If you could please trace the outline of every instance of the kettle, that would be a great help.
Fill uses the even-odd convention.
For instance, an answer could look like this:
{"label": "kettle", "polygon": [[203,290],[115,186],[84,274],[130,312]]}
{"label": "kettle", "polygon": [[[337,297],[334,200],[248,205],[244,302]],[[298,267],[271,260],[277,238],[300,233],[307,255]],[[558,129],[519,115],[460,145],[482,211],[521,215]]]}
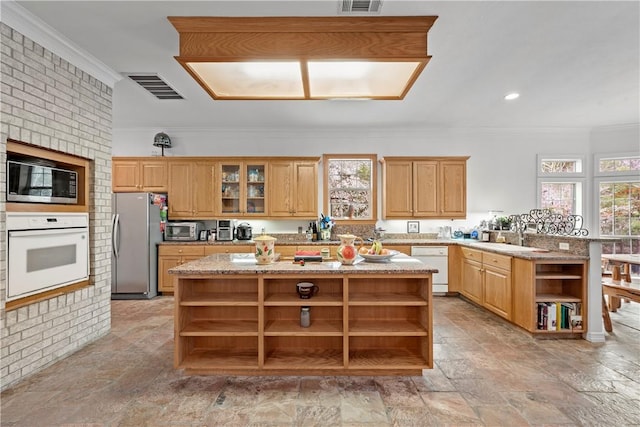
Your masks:
{"label": "kettle", "polygon": [[236,238],[239,240],[251,240],[252,238],[252,227],[247,223],[246,222],[239,224],[236,228]]}

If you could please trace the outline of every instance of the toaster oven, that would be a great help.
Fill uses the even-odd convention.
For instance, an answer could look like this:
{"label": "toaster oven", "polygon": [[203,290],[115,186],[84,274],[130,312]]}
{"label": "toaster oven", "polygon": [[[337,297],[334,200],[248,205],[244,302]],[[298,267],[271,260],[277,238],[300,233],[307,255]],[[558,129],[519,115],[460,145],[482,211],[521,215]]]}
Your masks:
{"label": "toaster oven", "polygon": [[205,228],[202,222],[169,222],[165,225],[164,238],[165,241],[197,241],[200,237],[200,232]]}

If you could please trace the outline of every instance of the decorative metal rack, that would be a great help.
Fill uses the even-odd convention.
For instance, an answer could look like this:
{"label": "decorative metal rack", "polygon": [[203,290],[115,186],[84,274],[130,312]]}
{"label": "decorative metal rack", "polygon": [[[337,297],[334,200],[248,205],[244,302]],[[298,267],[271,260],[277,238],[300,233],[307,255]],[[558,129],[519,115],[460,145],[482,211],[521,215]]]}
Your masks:
{"label": "decorative metal rack", "polygon": [[528,213],[515,215],[511,215],[509,219],[511,223],[511,231],[522,233],[530,229],[534,229],[539,234],[566,236],[587,236],[589,233],[587,229],[583,227],[583,217],[580,215],[569,215],[565,216],[561,214],[555,213],[547,209],[533,209]]}

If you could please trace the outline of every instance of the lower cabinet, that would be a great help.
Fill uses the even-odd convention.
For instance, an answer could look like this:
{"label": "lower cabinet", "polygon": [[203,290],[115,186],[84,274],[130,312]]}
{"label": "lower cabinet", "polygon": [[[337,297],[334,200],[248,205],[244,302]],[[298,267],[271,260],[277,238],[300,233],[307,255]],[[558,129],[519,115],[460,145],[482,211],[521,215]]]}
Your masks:
{"label": "lower cabinet", "polygon": [[[420,275],[391,276],[327,274],[276,274],[177,276],[175,346],[174,367],[193,373],[259,375],[422,375],[422,370],[433,366],[432,344],[431,279]],[[296,292],[296,284],[302,281],[311,282],[319,288],[311,299],[301,299]],[[301,307],[308,308],[311,324],[307,327],[301,326]]]}
{"label": "lower cabinet", "polygon": [[164,293],[170,293],[174,292],[174,288],[173,283],[174,277],[168,273],[168,270],[175,267],[190,261],[202,258],[205,254],[205,245],[160,245],[158,251],[158,291]]}
{"label": "lower cabinet", "polygon": [[512,257],[468,248],[461,248],[462,256],[462,279],[461,294],[469,299],[508,320],[512,319],[512,284],[511,267]]}
{"label": "lower cabinet", "polygon": [[518,325],[537,336],[551,335],[555,337],[565,337],[578,338],[588,330],[587,282],[588,260],[528,260],[516,258],[514,264],[514,283],[518,283],[513,290],[514,323]]}
{"label": "lower cabinet", "polygon": [[484,293],[484,307],[508,320],[512,320],[512,285],[511,264],[512,258],[507,256],[484,252],[483,257]]}
{"label": "lower cabinet", "polygon": [[204,247],[204,255],[206,256],[214,254],[225,253],[252,253],[255,249],[255,244],[249,245],[209,245]]}
{"label": "lower cabinet", "polygon": [[462,284],[460,293],[472,301],[480,305],[483,305],[483,292],[482,269],[482,252],[480,251],[466,248],[462,248],[461,272]]}

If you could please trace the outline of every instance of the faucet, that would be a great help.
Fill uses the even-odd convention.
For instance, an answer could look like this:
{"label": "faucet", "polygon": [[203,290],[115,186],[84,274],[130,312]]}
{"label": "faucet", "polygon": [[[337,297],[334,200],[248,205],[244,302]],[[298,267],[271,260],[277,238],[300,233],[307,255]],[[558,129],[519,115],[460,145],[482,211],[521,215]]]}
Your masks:
{"label": "faucet", "polygon": [[518,242],[519,246],[524,246],[524,233],[527,227],[526,215],[510,215],[509,219],[511,223],[511,230],[517,232],[518,236]]}
{"label": "faucet", "polygon": [[380,227],[378,227],[374,229],[374,239],[380,241],[384,238],[384,236],[385,230]]}

